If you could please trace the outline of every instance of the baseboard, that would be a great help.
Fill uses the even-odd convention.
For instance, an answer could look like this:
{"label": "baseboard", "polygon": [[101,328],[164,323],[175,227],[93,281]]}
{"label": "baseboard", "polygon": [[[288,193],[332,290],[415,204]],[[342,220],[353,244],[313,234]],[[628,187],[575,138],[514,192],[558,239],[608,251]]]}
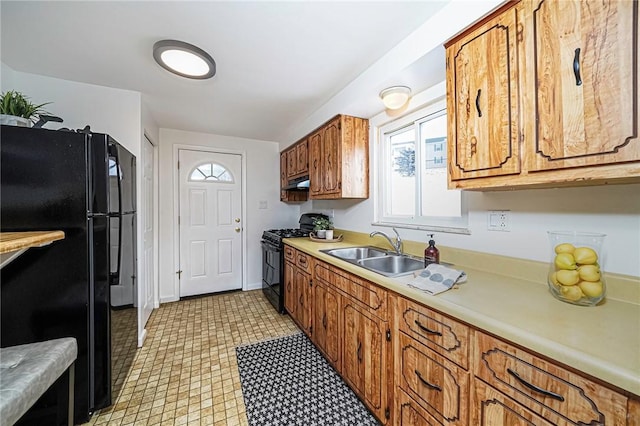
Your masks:
{"label": "baseboard", "polygon": [[258,282],[256,283],[248,283],[244,288],[243,286],[243,291],[248,291],[261,289],[262,287],[262,282]]}
{"label": "baseboard", "polygon": [[146,328],[144,329],[143,329],[141,334],[138,337],[138,346],[139,348],[142,347],[147,336],[147,332]]}

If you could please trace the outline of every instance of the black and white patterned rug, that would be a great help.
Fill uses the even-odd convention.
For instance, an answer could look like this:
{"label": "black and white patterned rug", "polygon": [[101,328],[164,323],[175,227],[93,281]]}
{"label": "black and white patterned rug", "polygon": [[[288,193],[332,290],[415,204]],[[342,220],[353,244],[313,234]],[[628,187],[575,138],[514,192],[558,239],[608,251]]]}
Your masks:
{"label": "black and white patterned rug", "polygon": [[300,333],[293,335],[239,347],[236,348],[239,369],[249,426],[312,425],[356,425],[360,426],[380,425],[353,392],[343,381],[304,334]]}

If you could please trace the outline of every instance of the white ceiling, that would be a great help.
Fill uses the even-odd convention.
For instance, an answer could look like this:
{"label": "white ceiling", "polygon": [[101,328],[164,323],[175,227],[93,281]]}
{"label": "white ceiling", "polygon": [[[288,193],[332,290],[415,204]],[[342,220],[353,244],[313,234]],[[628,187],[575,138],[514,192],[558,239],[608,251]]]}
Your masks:
{"label": "white ceiling", "polygon": [[[293,129],[314,113],[445,5],[449,1],[270,2],[218,1],[127,1],[2,1],[0,5],[1,21],[1,60],[14,70],[81,82],[141,92],[145,104],[160,127],[219,134],[288,143]],[[152,45],[160,39],[176,39],[191,43],[209,52],[217,62],[217,76],[205,81],[192,81],[171,74],[159,67],[152,58]],[[400,73],[387,76],[380,84],[407,84],[417,91],[444,78],[444,52],[440,47]],[[331,113],[371,114],[382,111],[376,88],[366,88],[372,92],[353,101],[350,111],[335,111]]]}

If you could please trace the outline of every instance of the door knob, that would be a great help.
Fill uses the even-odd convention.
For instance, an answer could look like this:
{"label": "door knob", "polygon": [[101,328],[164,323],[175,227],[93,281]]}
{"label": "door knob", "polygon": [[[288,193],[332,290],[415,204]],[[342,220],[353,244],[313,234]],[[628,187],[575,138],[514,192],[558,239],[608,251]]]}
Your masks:
{"label": "door knob", "polygon": [[241,219],[240,218],[236,218],[235,221],[237,223],[239,223]]}
{"label": "door knob", "polygon": [[235,230],[236,232],[240,232],[241,228],[240,227],[236,227]]}

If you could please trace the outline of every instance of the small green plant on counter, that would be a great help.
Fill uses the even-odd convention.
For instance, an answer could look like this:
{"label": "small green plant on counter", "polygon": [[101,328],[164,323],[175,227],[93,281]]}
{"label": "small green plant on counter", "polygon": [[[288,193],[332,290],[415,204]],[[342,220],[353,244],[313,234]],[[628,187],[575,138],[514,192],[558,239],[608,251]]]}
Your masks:
{"label": "small green plant on counter", "polygon": [[31,103],[28,98],[21,93],[16,91],[8,91],[2,94],[0,104],[0,114],[10,115],[24,118],[33,121],[33,117],[38,115],[47,113],[43,108],[44,106],[49,104],[51,102],[38,105]]}
{"label": "small green plant on counter", "polygon": [[314,226],[314,230],[318,231],[319,230],[326,230],[333,229],[333,225],[330,219],[326,218],[318,217],[320,218],[314,218],[313,221]]}

